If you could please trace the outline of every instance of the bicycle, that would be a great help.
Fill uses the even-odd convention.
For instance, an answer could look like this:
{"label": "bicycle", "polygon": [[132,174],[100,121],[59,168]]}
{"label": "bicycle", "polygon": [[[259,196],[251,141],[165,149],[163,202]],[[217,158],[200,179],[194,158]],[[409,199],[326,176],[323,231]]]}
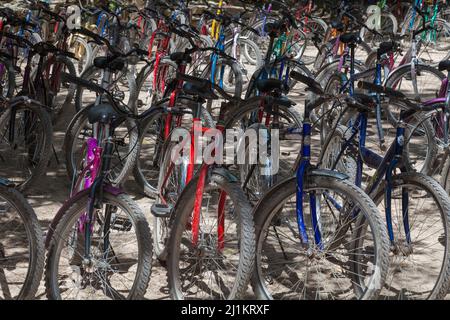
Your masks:
{"label": "bicycle", "polygon": [[[49,299],[95,299],[99,298],[122,299],[142,299],[149,283],[152,263],[152,246],[151,235],[146,218],[139,207],[122,190],[112,187],[109,181],[109,177],[112,166],[111,160],[115,145],[114,131],[118,124],[128,117],[136,117],[121,106],[109,91],[88,81],[66,74],[62,75],[67,81],[75,83],[107,97],[108,103],[98,104],[88,112],[89,121],[96,127],[97,135],[88,140],[85,150],[86,154],[84,165],[75,185],[73,195],[59,210],[50,226],[46,241],[48,251],[45,269],[46,294]],[[111,61],[119,59],[122,55],[116,55]],[[127,54],[139,53],[138,48]],[[60,281],[68,278],[72,281]]]}
{"label": "bicycle", "polygon": [[[327,138],[320,156],[319,167],[333,170],[337,169],[347,174],[358,187],[362,185],[363,164],[375,170],[364,189],[385,215],[385,223],[389,234],[391,267],[381,294],[381,298],[411,299],[442,299],[446,294],[449,281],[448,237],[450,205],[449,199],[443,188],[432,178],[420,173],[407,170],[404,149],[409,138],[405,130],[408,119],[416,113],[431,110],[428,106],[423,106],[412,102],[399,92],[374,84],[360,81],[358,87],[388,96],[386,97],[403,105],[396,127],[396,137],[383,157],[366,147],[366,135],[368,115],[377,104],[372,97],[359,93],[348,99],[347,107],[357,112],[357,120],[350,123],[337,124]],[[433,252],[433,259],[421,259],[420,255]],[[427,274],[426,281],[422,280],[425,273]]]}
{"label": "bicycle", "polygon": [[271,188],[257,204],[254,210],[256,230],[256,252],[255,269],[252,279],[252,286],[258,299],[375,299],[383,286],[389,263],[389,247],[386,229],[375,205],[369,197],[343,174],[337,172],[320,169],[311,163],[311,124],[309,117],[312,110],[329,99],[337,99],[325,95],[319,84],[312,79],[292,71],[291,76],[300,82],[304,83],[310,91],[321,97],[315,101],[305,103],[301,151],[297,159],[296,176],[285,180]]}

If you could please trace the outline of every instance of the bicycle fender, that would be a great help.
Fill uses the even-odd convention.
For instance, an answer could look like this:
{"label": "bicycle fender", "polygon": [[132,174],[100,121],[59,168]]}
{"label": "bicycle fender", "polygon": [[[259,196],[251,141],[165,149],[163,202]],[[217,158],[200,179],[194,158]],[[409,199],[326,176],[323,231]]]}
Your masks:
{"label": "bicycle fender", "polygon": [[[389,81],[392,77],[393,76],[397,73],[401,72],[401,70],[409,68],[411,68],[412,63],[410,62],[399,67],[392,71],[384,81],[382,85],[385,86],[386,86],[387,81]],[[418,65],[422,64],[420,63],[416,64]]]}
{"label": "bicycle fender", "polygon": [[[47,234],[45,240],[45,248],[47,249],[49,245],[53,235],[53,233],[61,219],[64,217],[64,213],[75,203],[85,196],[88,195],[91,189],[83,190],[77,193],[73,196],[66,200],[53,219],[48,229]],[[121,189],[114,187],[110,185],[106,185],[103,191],[109,193],[115,196],[125,193]]]}
{"label": "bicycle fender", "polygon": [[333,170],[323,169],[312,169],[308,171],[308,179],[316,177],[329,177],[334,178],[338,180],[344,180],[349,179],[349,176],[345,174]]}

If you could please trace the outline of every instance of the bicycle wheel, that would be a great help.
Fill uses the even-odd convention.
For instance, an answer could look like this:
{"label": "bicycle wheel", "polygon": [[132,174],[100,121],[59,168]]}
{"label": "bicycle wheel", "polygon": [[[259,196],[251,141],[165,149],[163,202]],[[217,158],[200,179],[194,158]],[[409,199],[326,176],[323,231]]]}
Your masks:
{"label": "bicycle wheel", "polygon": [[[135,164],[136,159],[139,152],[139,130],[138,125],[135,120],[128,118],[114,129],[115,148],[112,160],[109,179],[114,185],[118,185],[123,182],[128,178]],[[95,104],[84,108],[75,115],[68,127],[65,134],[63,147],[68,178],[75,182],[77,176],[80,162],[83,158],[81,152],[85,143],[88,138],[93,137],[93,125],[89,124],[88,118],[88,114],[91,108],[95,108]]]}
{"label": "bicycle wheel", "polygon": [[[239,37],[237,40],[236,46],[234,47],[233,41],[229,41],[225,46],[225,52],[229,55],[235,57],[241,71],[242,77],[242,90],[245,91],[248,87],[251,77],[256,69],[257,70],[262,66],[263,62],[262,58],[262,54],[258,46],[254,42],[250,40],[245,38]],[[250,57],[245,54],[246,52]]]}
{"label": "bicycle wheel", "polygon": [[43,237],[40,225],[34,211],[22,195],[16,190],[10,187],[0,184],[0,299],[34,299],[36,293],[42,276],[44,264],[44,248]]}
{"label": "bicycle wheel", "polygon": [[411,63],[400,67],[392,72],[385,81],[384,86],[400,91],[406,95],[409,99],[421,102],[427,101],[436,98],[441,86],[442,81],[445,77],[445,75],[437,69],[427,65],[421,64],[417,64],[415,67],[416,74],[414,77],[411,71]]}
{"label": "bicycle wheel", "polygon": [[158,66],[157,70],[155,70],[155,65],[154,61],[149,65],[143,68],[138,75],[136,82],[139,95],[139,106],[143,107],[146,110],[154,105],[163,98],[166,91],[167,86],[176,77],[177,64],[170,59],[162,58]]}
{"label": "bicycle wheel", "polygon": [[51,117],[54,124],[63,110],[69,108],[75,94],[76,85],[71,83],[62,81],[60,78],[60,73],[63,72],[67,73],[73,76],[76,76],[76,71],[72,61],[65,57],[61,56],[56,56],[50,60],[46,60],[43,65],[43,77],[47,90],[47,98],[46,100],[52,108]]}
{"label": "bicycle wheel", "polygon": [[10,61],[1,57],[0,58],[0,97],[3,98],[10,98],[13,96],[16,85],[15,80],[15,72],[13,67]]}
{"label": "bicycle wheel", "polygon": [[[389,244],[385,226],[376,206],[365,193],[347,180],[328,176],[312,176],[305,179],[303,211],[309,246],[303,245],[299,233],[296,206],[296,178],[291,178],[271,189],[254,210],[256,234],[256,254],[255,271],[252,278],[252,286],[258,299],[376,299],[382,287],[389,267]],[[317,214],[317,227],[321,235],[320,239],[314,231],[310,209],[310,202],[315,206]]]}
{"label": "bicycle wheel", "polygon": [[[168,245],[168,279],[171,298],[176,299],[238,299],[244,297],[253,270],[254,252],[254,226],[251,214],[251,206],[237,183],[228,181],[222,174],[212,173],[206,182],[199,222],[199,234],[197,246],[193,244],[191,217],[193,210],[198,178],[193,179],[186,187],[178,201],[173,214],[172,228]],[[224,209],[223,214],[218,214],[217,204]],[[222,192],[226,192],[226,198],[219,199]],[[223,175],[230,176],[225,171]],[[224,222],[218,224],[218,220]]]}
{"label": "bicycle wheel", "polygon": [[[442,299],[447,295],[450,276],[450,257],[448,253],[450,242],[449,237],[450,201],[444,189],[432,178],[419,173],[410,172],[394,175],[391,188],[392,192],[391,208],[392,230],[394,240],[391,244],[390,267],[380,298],[387,299]],[[386,212],[386,189],[384,185],[373,195],[374,202],[379,205],[380,212]]]}
{"label": "bicycle wheel", "polygon": [[[382,36],[375,34],[371,32],[365,28],[361,28],[360,34],[360,38],[373,47],[376,47],[390,35],[392,34],[396,35],[398,27],[398,23],[394,15],[387,13],[383,12],[380,16],[380,30],[375,30],[382,34]],[[375,26],[372,27],[376,28]]]}
{"label": "bicycle wheel", "polygon": [[[117,99],[124,101],[128,101],[127,105],[131,106],[135,102],[129,100],[132,96],[133,93],[132,86],[129,82],[127,76],[127,66],[122,70],[111,73],[111,82],[108,87],[108,89],[113,95]],[[96,101],[96,95],[89,92],[89,90],[82,86],[77,86],[75,93],[75,108],[77,112]],[[79,77],[100,85],[103,77],[104,70],[98,68],[91,64]]]}
{"label": "bicycle wheel", "polygon": [[[153,107],[153,112],[143,119],[140,125],[139,147],[133,172],[134,177],[142,192],[147,196],[154,197],[157,193],[158,178],[160,171],[160,162],[163,158],[164,132],[164,125],[167,114],[164,106],[167,102],[163,101]],[[201,113],[202,126],[208,128],[213,128],[215,124],[210,113],[202,106]],[[192,124],[192,117],[184,115],[182,121],[182,127],[189,128]]]}
{"label": "bicycle wheel", "polygon": [[428,31],[423,34],[418,36],[420,39],[420,44],[417,46],[418,50],[418,56],[420,60],[423,64],[437,66],[440,61],[447,60],[450,56],[449,50],[450,48],[450,24],[446,21],[442,19],[438,18],[433,23],[430,21],[426,23],[426,27],[433,27],[434,29]]}
{"label": "bicycle wheel", "polygon": [[[252,76],[250,83],[245,94],[245,99],[258,95],[258,91],[256,87],[256,82],[261,79],[268,78],[273,78],[282,80],[286,83],[292,95],[294,95],[293,88],[297,87],[300,92],[305,88],[304,84],[298,82],[291,78],[286,74],[286,70],[298,72],[305,75],[309,77],[313,77],[313,75],[305,65],[301,62],[295,60],[289,59],[282,62],[278,62],[274,64],[272,60],[271,65],[271,74],[267,75],[265,67],[258,68]],[[288,78],[286,81],[286,76]]]}
{"label": "bicycle wheel", "polygon": [[300,60],[307,65],[314,63],[319,55],[319,51],[312,40],[312,36],[318,36],[322,38],[326,35],[328,27],[326,23],[320,18],[310,17],[307,22],[302,21],[302,26],[303,30],[306,35],[307,39],[307,44]]}
{"label": "bicycle wheel", "polygon": [[21,104],[13,107],[8,107],[0,116],[0,176],[8,178],[21,191],[29,189],[35,181],[45,175],[51,154],[52,138],[52,126],[50,117],[47,111],[40,106],[36,106],[31,104]]}
{"label": "bicycle wheel", "polygon": [[[434,165],[436,156],[438,149],[433,128],[429,120],[425,118],[420,114],[416,114],[405,121],[405,139],[403,157],[403,163],[407,171],[414,171],[430,174],[435,170]],[[348,142],[352,135],[352,128],[349,124],[357,120],[357,113],[347,112],[343,119],[333,132],[330,130],[322,145],[321,153],[319,158],[323,168],[334,169],[347,174],[351,177],[353,182],[356,182],[356,167],[358,152],[358,140],[356,139],[349,144]],[[370,117],[367,123],[367,136],[366,143],[372,151],[381,156],[385,155],[389,146],[396,140],[396,127],[383,117],[382,124],[384,143],[382,148],[377,131],[377,126],[375,117]],[[375,173],[374,168],[369,168],[363,171],[362,182],[365,186]],[[398,103],[390,102],[389,106],[383,105],[383,110],[394,108],[401,105]],[[339,155],[342,150],[344,150],[343,154]]]}
{"label": "bicycle wheel", "polygon": [[[215,73],[214,82],[219,85],[222,85],[224,90],[228,93],[235,97],[241,97],[243,90],[243,79],[242,72],[237,62],[225,60],[226,59],[218,59],[215,68],[216,72]],[[211,69],[209,69],[207,74],[211,79]],[[211,66],[208,67],[211,68]]]}
{"label": "bicycle wheel", "polygon": [[[263,29],[263,25],[276,22],[275,18],[269,17],[265,21],[262,19],[257,20],[252,24],[252,28],[260,32],[256,34],[248,30],[242,30],[242,36],[254,42],[259,48],[261,52],[267,52],[268,47],[269,43],[269,37]],[[251,57],[251,52],[249,52],[250,48],[246,46],[243,48],[246,50],[245,54],[247,57]]]}
{"label": "bicycle wheel", "polygon": [[[255,119],[255,115],[260,111],[260,105],[251,103],[239,105],[237,108],[230,110],[225,123],[225,128],[237,130],[246,134],[238,137],[238,146],[243,147],[245,163],[238,163],[237,170],[244,190],[252,203],[256,203],[261,198],[265,191],[279,181],[291,176],[295,160],[301,147],[301,140],[298,135],[302,128],[303,118],[294,107],[288,107],[284,105],[274,105],[266,108],[260,123]],[[271,129],[278,130],[278,150],[272,150]],[[244,137],[251,137],[252,130],[257,141],[254,145]],[[289,138],[289,132],[297,132],[297,138]],[[280,119],[276,125],[272,122],[275,115]],[[262,146],[265,146],[266,150],[262,152]],[[262,154],[268,155],[262,159]],[[238,157],[243,155],[239,155],[240,150],[238,148]],[[279,152],[283,149],[283,153]]]}
{"label": "bicycle wheel", "polygon": [[[160,166],[160,170],[158,180],[158,193],[154,205],[165,204],[169,208],[174,208],[178,198],[185,186],[189,161],[189,154],[178,154],[179,158],[173,158],[176,157],[173,153],[177,151],[177,146],[174,142],[166,144]],[[153,216],[154,249],[156,257],[163,262],[167,259],[167,247],[166,245],[170,234],[170,217],[163,217]],[[179,159],[180,163],[175,162]]]}
{"label": "bicycle wheel", "polygon": [[146,291],[151,274],[152,258],[152,244],[150,231],[145,217],[139,207],[125,194],[115,195],[104,190],[103,195],[103,202],[101,207],[95,210],[91,230],[90,256],[85,257],[86,249],[84,231],[86,217],[86,207],[89,202],[89,191],[85,191],[82,195],[77,196],[60,216],[61,217],[55,228],[49,245],[45,268],[45,280],[46,294],[49,299],[66,300],[74,299],[81,300],[104,299],[142,299]]}
{"label": "bicycle wheel", "polygon": [[79,36],[73,36],[71,40],[70,47],[70,51],[75,54],[76,59],[74,62],[76,69],[77,75],[81,75],[91,64],[93,59],[93,52],[92,48],[88,42],[83,38]]}

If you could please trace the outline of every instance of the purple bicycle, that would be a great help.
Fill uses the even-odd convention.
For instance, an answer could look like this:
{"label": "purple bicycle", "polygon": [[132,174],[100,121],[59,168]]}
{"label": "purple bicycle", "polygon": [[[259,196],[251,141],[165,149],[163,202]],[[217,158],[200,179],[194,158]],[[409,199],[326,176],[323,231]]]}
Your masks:
{"label": "purple bicycle", "polygon": [[[61,75],[67,81],[84,87],[106,98],[108,102],[101,102],[90,109],[88,115],[89,122],[94,126],[94,136],[88,139],[83,148],[83,157],[71,196],[60,209],[51,224],[46,241],[48,252],[45,270],[45,282],[48,299],[142,299],[150,280],[152,260],[152,244],[150,230],[144,214],[135,202],[121,190],[112,186],[109,178],[113,166],[111,160],[115,146],[114,130],[129,117],[133,117],[123,106],[119,106],[109,91],[88,81],[66,74]],[[112,71],[113,66],[118,66],[122,56],[116,55],[108,58],[110,63],[104,65],[105,70]]]}

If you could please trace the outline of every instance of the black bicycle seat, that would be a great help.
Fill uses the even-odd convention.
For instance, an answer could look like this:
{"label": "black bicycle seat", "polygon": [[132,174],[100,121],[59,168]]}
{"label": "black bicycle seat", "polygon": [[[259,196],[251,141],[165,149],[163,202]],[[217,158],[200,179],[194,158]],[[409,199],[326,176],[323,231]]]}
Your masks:
{"label": "black bicycle seat", "polygon": [[380,43],[379,47],[377,50],[377,56],[380,57],[384,54],[388,53],[388,52],[392,51],[395,45],[395,43],[393,42],[383,42],[381,43]]}
{"label": "black bicycle seat", "polygon": [[102,56],[104,57],[96,57],[93,62],[95,67],[102,69],[108,69],[112,71],[121,71],[125,66],[125,61],[122,59],[115,56],[108,57]]}
{"label": "black bicycle seat", "polygon": [[184,93],[197,97],[208,100],[208,99],[215,100],[220,98],[212,91],[211,86],[209,82],[205,81],[204,85],[201,86],[193,84],[188,82],[183,85],[183,89]]}
{"label": "black bicycle seat", "polygon": [[342,43],[349,44],[357,44],[361,42],[361,39],[357,33],[348,33],[341,35],[340,38],[339,38]]}
{"label": "black bicycle seat", "polygon": [[98,123],[102,123],[106,124],[111,123],[118,119],[119,115],[110,104],[100,104],[98,105],[93,107],[89,110],[88,115],[88,119],[90,124]]}
{"label": "black bicycle seat", "polygon": [[171,60],[178,64],[185,63],[191,63],[192,61],[192,57],[184,52],[175,52],[171,54],[170,55],[170,60]]}
{"label": "black bicycle seat", "polygon": [[284,85],[282,81],[277,79],[261,79],[256,81],[256,87],[259,91],[263,93],[267,93],[271,92],[275,90],[280,90],[281,92],[284,88]]}
{"label": "black bicycle seat", "polygon": [[450,60],[445,60],[440,62],[438,67],[439,71],[444,71],[442,70],[450,71]]}

